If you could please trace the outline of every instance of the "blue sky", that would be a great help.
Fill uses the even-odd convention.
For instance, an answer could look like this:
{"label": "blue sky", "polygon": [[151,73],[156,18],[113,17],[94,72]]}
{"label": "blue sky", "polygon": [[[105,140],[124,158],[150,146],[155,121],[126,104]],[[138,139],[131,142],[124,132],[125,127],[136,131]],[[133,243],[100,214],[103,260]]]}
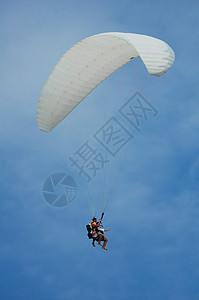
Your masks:
{"label": "blue sky", "polygon": [[[198,281],[199,247],[199,214],[198,191],[199,147],[198,135],[199,123],[198,87],[199,5],[197,1],[40,1],[0,1],[1,43],[1,120],[0,151],[2,160],[1,167],[1,224],[0,228],[1,299],[39,299],[46,300],[85,299],[182,300],[199,299]],[[36,121],[37,103],[43,86],[54,67],[64,53],[78,41],[91,35],[111,31],[145,34],[162,39],[174,49],[177,59],[169,72],[160,78],[153,79],[149,76],[140,60],[133,61],[114,74],[100,86],[65,120],[49,134],[39,131]],[[118,116],[117,111],[129,97],[133,86],[132,94],[139,90],[145,98],[152,87],[149,99],[158,112],[157,116],[146,121],[130,146],[121,167],[119,176],[108,203],[104,220],[105,229],[111,227],[107,252],[98,247],[93,248],[86,235],[85,224],[92,218],[84,194],[78,186],[78,194],[71,204],[63,208],[55,208],[46,203],[41,194],[43,181],[50,175],[57,172],[65,172],[75,178],[78,185],[79,180],[75,170],[70,167],[69,158],[86,140],[91,141],[94,133],[111,116]],[[111,164],[119,165],[119,158]],[[102,114],[104,107],[107,114]],[[106,177],[107,185],[110,177]],[[97,211],[98,218],[101,211]]]}

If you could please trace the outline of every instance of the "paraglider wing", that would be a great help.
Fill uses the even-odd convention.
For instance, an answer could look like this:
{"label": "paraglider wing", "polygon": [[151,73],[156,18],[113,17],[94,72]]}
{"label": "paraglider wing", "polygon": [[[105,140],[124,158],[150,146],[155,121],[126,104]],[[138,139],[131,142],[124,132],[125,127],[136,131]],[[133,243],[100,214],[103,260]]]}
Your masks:
{"label": "paraglider wing", "polygon": [[158,39],[149,36],[127,33],[117,33],[105,33],[92,36],[82,40],[65,53],[54,69],[42,90],[38,105],[37,118],[37,122],[39,129],[44,131],[49,132],[67,116],[88,94],[104,80],[119,68],[133,59],[140,56],[149,73],[156,76],[160,76],[168,71],[174,62],[175,56],[173,50],[164,42]]}

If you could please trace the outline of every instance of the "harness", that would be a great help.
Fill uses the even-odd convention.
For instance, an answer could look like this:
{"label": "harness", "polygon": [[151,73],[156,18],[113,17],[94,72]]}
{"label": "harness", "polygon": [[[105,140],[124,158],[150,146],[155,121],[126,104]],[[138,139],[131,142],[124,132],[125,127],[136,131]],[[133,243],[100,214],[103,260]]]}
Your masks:
{"label": "harness", "polygon": [[91,239],[93,235],[93,233],[92,222],[89,222],[86,226],[86,228],[88,232],[88,234],[87,234],[89,239]]}

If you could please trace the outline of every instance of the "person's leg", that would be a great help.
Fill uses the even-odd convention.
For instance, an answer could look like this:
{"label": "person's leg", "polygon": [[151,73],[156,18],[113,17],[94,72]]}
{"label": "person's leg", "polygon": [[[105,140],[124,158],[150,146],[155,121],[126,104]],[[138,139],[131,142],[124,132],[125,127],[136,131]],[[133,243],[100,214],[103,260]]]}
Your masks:
{"label": "person's leg", "polygon": [[108,250],[106,247],[106,245],[108,241],[108,240],[104,235],[104,242],[102,247],[104,250]]}
{"label": "person's leg", "polygon": [[102,246],[101,243],[101,242],[103,239],[103,234],[99,234],[99,238],[98,245]]}

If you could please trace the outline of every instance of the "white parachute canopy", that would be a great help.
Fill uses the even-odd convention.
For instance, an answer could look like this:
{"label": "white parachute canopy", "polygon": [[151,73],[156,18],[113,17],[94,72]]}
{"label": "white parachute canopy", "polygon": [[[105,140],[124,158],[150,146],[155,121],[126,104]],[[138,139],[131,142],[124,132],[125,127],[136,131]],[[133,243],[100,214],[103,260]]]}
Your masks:
{"label": "white parachute canopy", "polygon": [[111,33],[103,33],[89,37],[79,42],[66,52],[55,67],[42,90],[38,105],[37,118],[37,122],[39,129],[44,131],[49,132],[67,116],[85,97],[103,81],[114,72],[128,62],[139,56],[142,60],[147,69],[149,74],[159,76],[167,72],[174,62],[175,55],[172,49],[164,42],[158,39],[148,36],[129,33],[120,33],[115,32]]}

